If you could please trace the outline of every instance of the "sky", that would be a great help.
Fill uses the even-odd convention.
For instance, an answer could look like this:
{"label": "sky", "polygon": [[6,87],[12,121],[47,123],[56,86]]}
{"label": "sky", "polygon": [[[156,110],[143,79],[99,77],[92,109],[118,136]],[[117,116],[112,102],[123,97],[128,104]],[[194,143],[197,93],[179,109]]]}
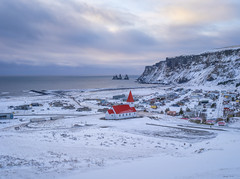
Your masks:
{"label": "sky", "polygon": [[135,0],[50,0],[0,0],[0,75],[109,75],[119,74],[140,75],[147,65],[152,65],[168,57],[186,54],[192,54],[223,47],[235,45],[240,45],[240,38],[239,34],[240,30],[240,0]]}

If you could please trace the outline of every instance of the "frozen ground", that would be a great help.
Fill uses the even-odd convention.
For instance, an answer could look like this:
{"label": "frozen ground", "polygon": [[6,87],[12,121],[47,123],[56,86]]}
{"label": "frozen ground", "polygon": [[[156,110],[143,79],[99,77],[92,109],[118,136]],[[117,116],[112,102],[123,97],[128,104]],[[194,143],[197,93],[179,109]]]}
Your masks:
{"label": "frozen ground", "polygon": [[[104,107],[97,105],[97,99],[110,99],[113,95],[122,94],[128,94],[129,90],[108,90],[110,91],[81,92],[75,91],[63,93],[65,95],[52,95],[40,96],[33,93],[27,97],[5,97],[0,99],[0,104],[1,112],[11,112],[8,106],[13,106],[38,102],[44,105],[27,111],[16,111],[15,119],[11,120],[0,120],[0,178],[97,178],[200,178],[240,178],[240,155],[238,154],[240,150],[240,122],[238,121],[227,127],[223,127],[200,125],[190,123],[177,117],[173,117],[149,112],[139,112],[138,118],[115,121],[113,120],[100,120],[105,115],[97,110]],[[78,107],[90,107],[92,111],[78,112],[75,110],[66,110],[59,108],[50,106],[49,103],[58,100],[63,101],[67,104],[72,104]],[[151,88],[147,89],[136,89],[132,90],[133,95],[141,96],[146,98],[157,92],[161,94],[165,92],[164,88]],[[35,117],[43,120],[40,122],[29,122]],[[54,120],[50,120],[51,116]]]}

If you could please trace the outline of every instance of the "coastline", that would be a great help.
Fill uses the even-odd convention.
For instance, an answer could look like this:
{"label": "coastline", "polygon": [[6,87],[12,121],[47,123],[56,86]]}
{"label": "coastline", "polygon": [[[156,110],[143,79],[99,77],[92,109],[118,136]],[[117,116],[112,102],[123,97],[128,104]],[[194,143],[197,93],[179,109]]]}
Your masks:
{"label": "coastline", "polygon": [[53,76],[20,76],[0,77],[0,84],[2,84],[0,87],[0,96],[8,96],[27,95],[28,92],[32,90],[41,91],[86,91],[116,88],[133,88],[135,87],[148,86],[143,84],[139,84],[136,80],[137,76],[133,75],[135,76],[130,76],[130,80],[112,80],[110,76]]}

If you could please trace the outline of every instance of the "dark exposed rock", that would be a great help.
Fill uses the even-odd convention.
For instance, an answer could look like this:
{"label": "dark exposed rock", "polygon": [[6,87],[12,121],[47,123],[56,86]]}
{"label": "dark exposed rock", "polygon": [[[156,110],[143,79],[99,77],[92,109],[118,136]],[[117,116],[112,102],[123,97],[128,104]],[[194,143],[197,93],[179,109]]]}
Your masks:
{"label": "dark exposed rock", "polygon": [[179,84],[189,82],[187,81],[191,81],[190,80],[184,77],[183,77],[179,79],[178,82]]}
{"label": "dark exposed rock", "polygon": [[207,81],[211,81],[215,80],[210,74],[207,78]]}

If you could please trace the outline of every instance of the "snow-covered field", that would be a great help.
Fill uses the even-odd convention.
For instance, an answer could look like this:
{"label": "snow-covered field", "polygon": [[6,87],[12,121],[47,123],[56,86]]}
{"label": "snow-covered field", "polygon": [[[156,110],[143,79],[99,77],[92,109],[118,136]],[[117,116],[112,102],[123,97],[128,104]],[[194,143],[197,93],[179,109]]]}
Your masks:
{"label": "snow-covered field", "polygon": [[[129,90],[123,90],[75,91],[64,92],[60,95],[53,92],[49,95],[39,95],[34,93],[24,97],[0,97],[0,112],[16,112],[13,120],[0,120],[0,178],[85,178],[139,178],[217,178],[240,178],[240,133],[240,120],[225,127],[211,126],[190,123],[178,117],[172,117],[149,110],[151,112],[139,112],[137,118],[122,120],[103,120],[105,114],[97,110],[107,108],[97,104],[102,100],[107,100],[111,102],[122,103],[122,101],[111,100],[113,95],[123,94],[128,95]],[[133,96],[146,99],[157,93],[164,94],[167,88],[157,88],[132,89]],[[35,103],[37,102],[43,105],[29,110],[14,110],[8,107],[13,106]],[[60,101],[66,105],[74,105],[76,109],[63,109],[50,104],[55,101]],[[80,107],[90,107],[92,111],[75,111]],[[41,122],[30,122],[37,118]],[[164,110],[167,106],[159,110]]]}

